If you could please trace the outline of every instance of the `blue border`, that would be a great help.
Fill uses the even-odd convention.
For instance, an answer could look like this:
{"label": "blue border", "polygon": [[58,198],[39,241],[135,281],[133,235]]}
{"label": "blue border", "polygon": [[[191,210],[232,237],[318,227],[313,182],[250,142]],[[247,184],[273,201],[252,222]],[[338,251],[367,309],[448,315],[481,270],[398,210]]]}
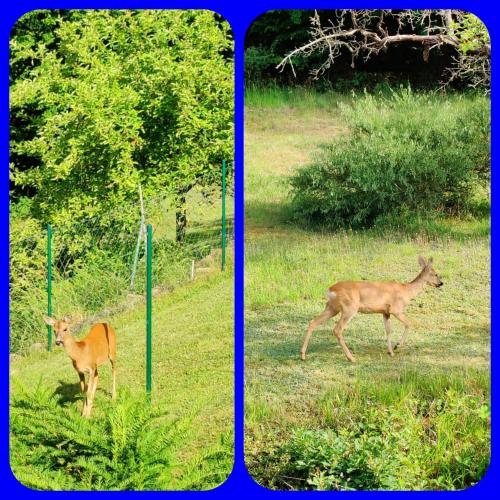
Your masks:
{"label": "blue border", "polygon": [[[496,117],[497,63],[496,40],[500,33],[500,18],[486,1],[467,2],[463,1],[441,2],[431,0],[401,2],[345,0],[341,2],[318,0],[313,2],[292,0],[255,0],[253,5],[231,4],[213,0],[155,0],[141,2],[137,0],[93,0],[25,1],[16,6],[15,1],[3,7],[0,22],[0,103],[0,160],[2,167],[0,175],[0,218],[2,230],[0,234],[0,280],[2,287],[1,315],[2,337],[0,341],[2,357],[0,383],[1,411],[0,418],[0,472],[5,495],[21,498],[60,498],[63,494],[76,498],[118,495],[130,498],[139,495],[166,495],[170,498],[192,498],[196,496],[218,499],[243,498],[283,498],[334,495],[354,495],[365,498],[379,498],[386,495],[396,498],[407,496],[431,497],[479,498],[493,493],[498,482],[494,476],[499,472],[495,451],[499,446],[496,429],[497,421],[494,396],[492,400],[492,458],[487,474],[478,485],[460,492],[274,492],[259,486],[248,474],[244,465],[243,442],[243,343],[244,311],[243,272],[244,258],[243,133],[243,49],[246,29],[257,16],[271,9],[394,8],[450,8],[466,10],[479,16],[489,29],[493,45],[492,58],[493,76],[492,107],[492,252],[495,252],[497,206],[495,193],[497,188],[496,142],[497,134]],[[204,492],[45,492],[33,491],[21,485],[12,474],[9,464],[9,365],[8,248],[9,181],[8,172],[8,45],[10,29],[19,17],[31,9],[111,8],[130,9],[134,8],[211,9],[225,17],[232,27],[235,39],[235,158],[236,162],[235,177],[236,194],[235,203],[235,391],[235,466],[227,481],[216,489]],[[495,340],[495,322],[492,316],[492,367],[495,360],[499,341]],[[496,395],[498,374],[492,369],[492,394]],[[493,312],[498,301],[496,290],[492,287],[491,305]],[[492,259],[492,282],[498,274],[496,262]]]}

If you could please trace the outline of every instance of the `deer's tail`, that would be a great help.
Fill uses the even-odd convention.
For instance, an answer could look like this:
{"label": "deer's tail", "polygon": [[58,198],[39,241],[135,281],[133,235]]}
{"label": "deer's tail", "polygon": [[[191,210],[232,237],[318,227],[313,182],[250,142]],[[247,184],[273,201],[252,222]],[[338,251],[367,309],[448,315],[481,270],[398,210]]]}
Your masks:
{"label": "deer's tail", "polygon": [[329,289],[326,292],[327,299],[329,300],[335,297],[336,295],[337,294],[333,291]]}

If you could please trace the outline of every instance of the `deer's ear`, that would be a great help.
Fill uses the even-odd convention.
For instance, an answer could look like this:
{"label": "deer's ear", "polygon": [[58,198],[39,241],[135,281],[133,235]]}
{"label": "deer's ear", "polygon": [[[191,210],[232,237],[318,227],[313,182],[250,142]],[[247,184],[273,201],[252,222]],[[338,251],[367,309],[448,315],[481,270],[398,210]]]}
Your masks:
{"label": "deer's ear", "polygon": [[426,267],[427,264],[424,258],[420,255],[419,254],[418,261],[419,265],[423,268]]}
{"label": "deer's ear", "polygon": [[54,326],[56,321],[52,318],[48,316],[44,316],[44,321],[47,325],[52,326]]}

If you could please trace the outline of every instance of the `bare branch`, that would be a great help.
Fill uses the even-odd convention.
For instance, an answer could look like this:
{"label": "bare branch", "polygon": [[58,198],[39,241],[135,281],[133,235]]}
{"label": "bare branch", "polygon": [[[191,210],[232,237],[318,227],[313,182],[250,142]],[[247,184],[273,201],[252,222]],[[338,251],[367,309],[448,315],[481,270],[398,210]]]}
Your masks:
{"label": "bare branch", "polygon": [[[456,10],[367,10],[349,10],[343,9],[336,12],[335,18],[323,27],[317,10],[311,20],[311,41],[289,52],[276,67],[281,72],[289,64],[295,76],[292,60],[298,56],[308,57],[314,53],[325,53],[325,60],[319,67],[311,71],[313,77],[317,78],[333,65],[336,59],[346,51],[350,53],[353,68],[356,60],[361,59],[366,60],[393,45],[406,43],[421,44],[423,61],[428,62],[432,50],[446,46],[452,47],[458,54],[451,69],[451,80],[461,78],[472,78],[472,86],[481,86],[483,82],[489,81],[491,47],[489,43],[483,43],[468,49],[466,54],[461,53],[460,31],[456,31],[456,26],[463,22],[467,14]],[[478,72],[477,76],[472,77],[474,71]]]}

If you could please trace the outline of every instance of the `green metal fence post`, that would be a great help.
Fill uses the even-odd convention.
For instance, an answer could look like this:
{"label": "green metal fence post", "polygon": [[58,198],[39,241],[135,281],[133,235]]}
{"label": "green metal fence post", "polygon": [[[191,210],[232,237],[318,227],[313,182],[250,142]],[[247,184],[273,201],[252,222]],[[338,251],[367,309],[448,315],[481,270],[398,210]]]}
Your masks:
{"label": "green metal fence post", "polygon": [[[52,228],[49,223],[47,226],[47,314],[50,318],[52,315]],[[47,348],[49,352],[52,350],[52,326],[47,324],[48,340],[48,344]]]}
{"label": "green metal fence post", "polygon": [[226,160],[222,160],[222,210],[221,233],[221,239],[222,237],[221,246],[221,270],[223,271],[225,270],[226,252],[226,199]]}
{"label": "green metal fence post", "polygon": [[147,336],[146,341],[146,391],[149,400],[151,396],[152,382],[152,225],[148,223],[147,228],[147,269],[146,292],[147,311],[146,326],[146,332]]}

